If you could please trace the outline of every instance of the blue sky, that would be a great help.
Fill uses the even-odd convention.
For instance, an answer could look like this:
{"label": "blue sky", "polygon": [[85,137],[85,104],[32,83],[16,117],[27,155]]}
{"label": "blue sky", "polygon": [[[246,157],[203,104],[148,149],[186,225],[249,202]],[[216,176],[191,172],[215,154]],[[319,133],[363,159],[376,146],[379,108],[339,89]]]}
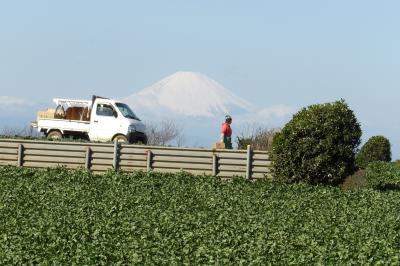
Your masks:
{"label": "blue sky", "polygon": [[265,107],[282,104],[298,109],[309,104],[331,101],[344,98],[355,112],[362,125],[365,141],[370,135],[383,134],[391,139],[395,159],[400,157],[400,126],[398,122],[400,87],[400,1],[316,1],[266,1],[190,1],[186,0],[152,1],[14,1],[0,1],[0,104],[3,104],[0,126],[16,121],[13,117],[17,112],[7,113],[5,101],[17,100],[23,103],[51,104],[51,99],[55,97],[88,98],[93,93],[115,98],[127,96],[179,70],[196,71],[208,75],[238,95],[255,104]]}

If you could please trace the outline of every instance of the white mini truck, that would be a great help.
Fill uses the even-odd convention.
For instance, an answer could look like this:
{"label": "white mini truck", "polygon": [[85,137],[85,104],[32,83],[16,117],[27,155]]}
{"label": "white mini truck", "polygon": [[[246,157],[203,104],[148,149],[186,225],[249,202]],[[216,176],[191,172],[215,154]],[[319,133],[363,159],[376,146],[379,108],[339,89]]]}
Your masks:
{"label": "white mini truck", "polygon": [[145,126],[129,107],[128,105],[119,101],[97,96],[93,96],[92,101],[84,100],[56,99],[52,100],[57,104],[57,108],[38,112],[37,121],[32,123],[32,126],[37,128],[39,132],[43,132],[48,139],[56,140],[65,137],[81,138],[90,140],[103,142],[112,141],[147,144],[147,137],[145,133]]}

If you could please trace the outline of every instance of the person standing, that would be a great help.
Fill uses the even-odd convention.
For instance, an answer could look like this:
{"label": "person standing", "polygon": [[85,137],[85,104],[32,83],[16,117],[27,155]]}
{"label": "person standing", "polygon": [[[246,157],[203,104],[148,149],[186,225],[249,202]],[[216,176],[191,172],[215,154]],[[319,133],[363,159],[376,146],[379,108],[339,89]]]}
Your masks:
{"label": "person standing", "polygon": [[232,122],[232,118],[230,115],[226,115],[225,118],[225,122],[222,124],[221,129],[221,144],[222,142],[225,144],[225,148],[228,149],[232,149],[232,139],[231,141],[232,131],[231,126],[230,126]]}

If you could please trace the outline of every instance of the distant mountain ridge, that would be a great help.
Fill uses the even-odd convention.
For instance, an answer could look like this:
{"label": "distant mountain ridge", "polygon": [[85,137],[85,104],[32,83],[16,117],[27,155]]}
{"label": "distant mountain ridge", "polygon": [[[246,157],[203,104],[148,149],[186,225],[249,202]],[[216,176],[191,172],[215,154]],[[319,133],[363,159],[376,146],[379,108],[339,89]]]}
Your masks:
{"label": "distant mountain ridge", "polygon": [[123,99],[123,101],[129,104],[136,111],[147,115],[158,116],[169,116],[202,117],[215,118],[232,112],[239,113],[247,113],[253,110],[254,106],[245,100],[237,96],[217,82],[203,74],[195,72],[191,72],[179,71],[165,78],[146,88]]}

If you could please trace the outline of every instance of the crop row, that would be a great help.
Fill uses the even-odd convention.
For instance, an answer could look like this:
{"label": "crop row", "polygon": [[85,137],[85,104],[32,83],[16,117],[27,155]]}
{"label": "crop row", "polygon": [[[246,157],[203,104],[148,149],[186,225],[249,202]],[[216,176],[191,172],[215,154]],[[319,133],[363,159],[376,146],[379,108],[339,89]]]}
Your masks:
{"label": "crop row", "polygon": [[268,264],[398,264],[400,260],[400,191],[377,191],[370,189],[343,191],[337,188],[298,184],[288,185],[276,183],[267,180],[254,182],[238,179],[224,181],[208,176],[193,176],[187,173],[169,174],[147,173],[113,173],[96,176],[84,171],[70,171],[62,168],[38,170],[6,167],[0,169],[0,264],[112,264],[116,263],[216,265],[227,264],[263,265]]}

